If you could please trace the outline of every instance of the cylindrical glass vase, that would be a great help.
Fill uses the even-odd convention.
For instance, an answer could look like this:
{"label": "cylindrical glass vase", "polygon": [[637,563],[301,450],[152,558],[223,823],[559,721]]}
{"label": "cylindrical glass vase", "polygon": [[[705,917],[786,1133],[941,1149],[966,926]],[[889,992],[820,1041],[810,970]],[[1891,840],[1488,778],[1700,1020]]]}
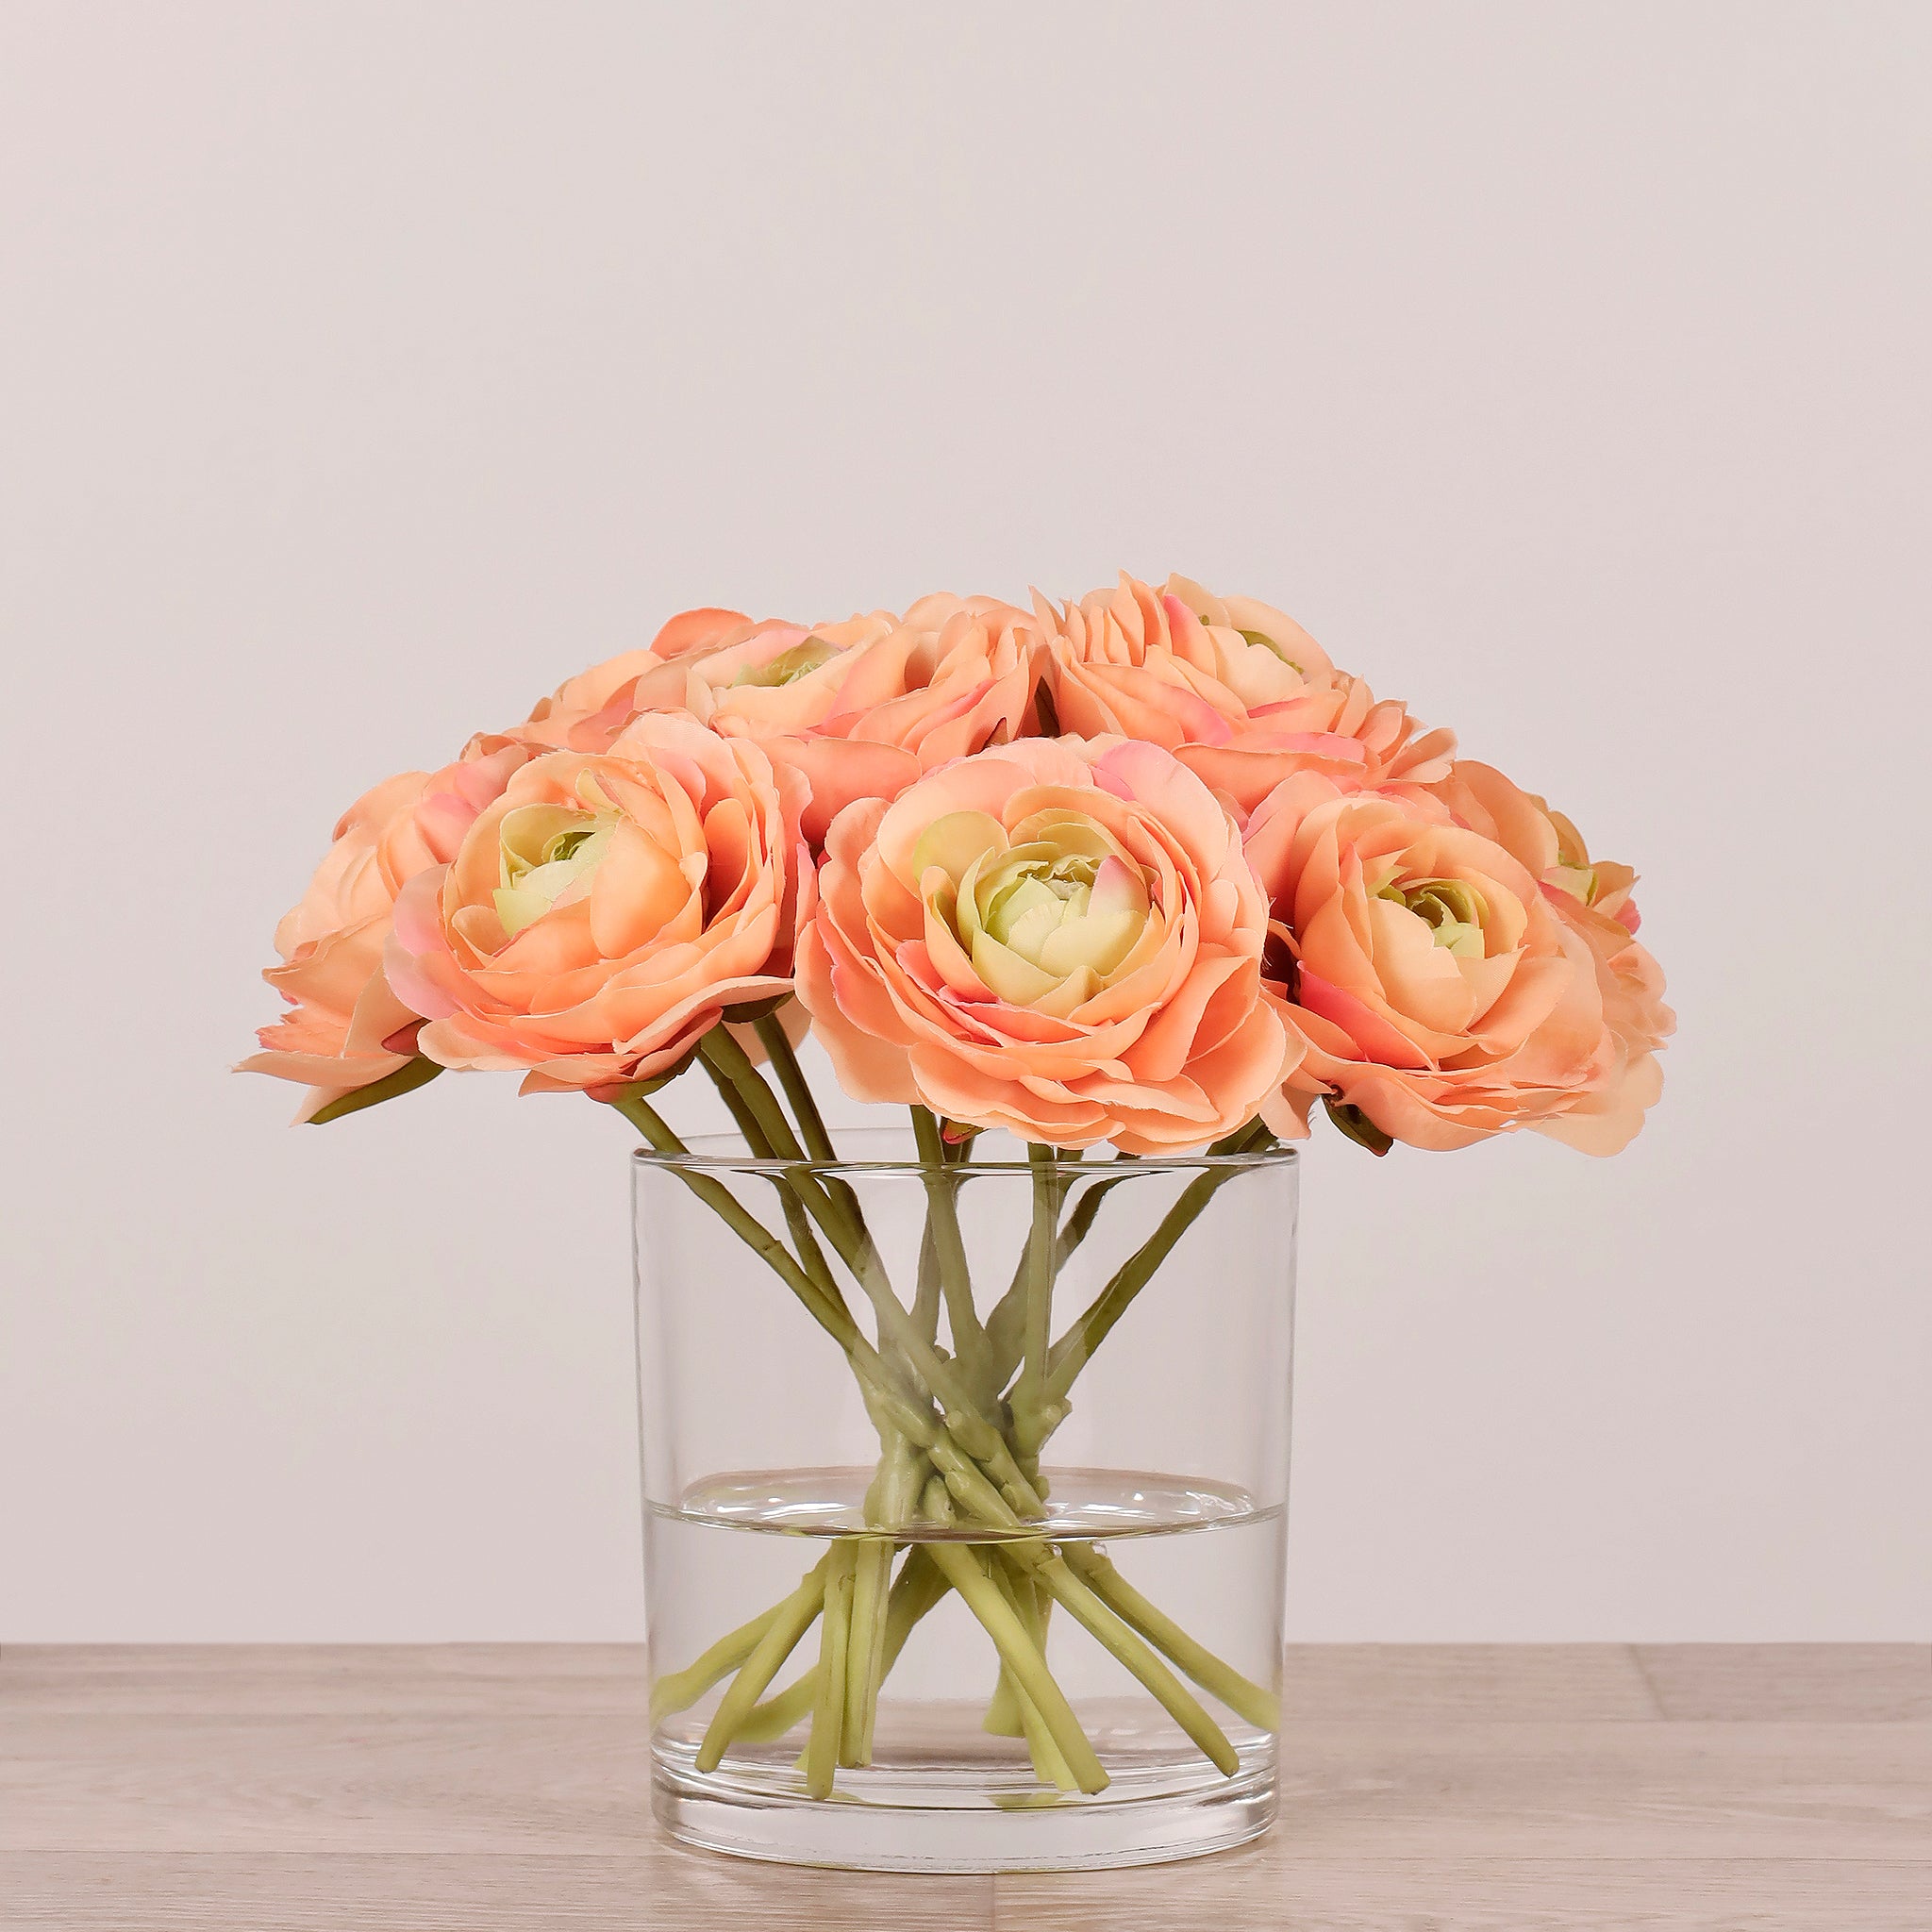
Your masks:
{"label": "cylindrical glass vase", "polygon": [[836,1165],[760,1161],[724,1140],[633,1161],[655,1809],[679,1839],[747,1857],[850,1868],[971,1872],[1153,1862],[1220,1849],[1257,1835],[1274,1816],[1283,1607],[1297,1163],[1291,1151],[1176,1158],[1058,1158],[992,1134],[919,1160],[910,1134],[851,1134]]}

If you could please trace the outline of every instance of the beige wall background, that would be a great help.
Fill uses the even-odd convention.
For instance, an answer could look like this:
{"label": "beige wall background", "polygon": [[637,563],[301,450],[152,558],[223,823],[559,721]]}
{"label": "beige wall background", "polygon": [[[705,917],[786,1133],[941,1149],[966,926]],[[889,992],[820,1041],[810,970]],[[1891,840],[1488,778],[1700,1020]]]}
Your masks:
{"label": "beige wall background", "polygon": [[8,5],[0,20],[0,605],[8,663],[4,1302],[0,1302],[0,1639],[629,1638],[641,1628],[623,1137],[591,1107],[458,1080],[329,1130],[287,1131],[292,1091],[224,1073],[275,1004],[254,976],[341,808],[377,775],[438,761],[570,674],[702,601],[822,617],[948,589],[1061,593],[1172,568],[1287,606],[1340,658],[1566,807],[1605,854],[1630,858],[1682,1020],[1661,1109],[1627,1157],[1599,1165],[1536,1140],[1376,1164],[1324,1134],[1308,1160],[1291,1565],[1292,1627],[1303,1639],[1918,1639],[1932,1637],[1932,1316],[1925,1232],[1928,208],[1932,9],[1920,5],[995,6]]}

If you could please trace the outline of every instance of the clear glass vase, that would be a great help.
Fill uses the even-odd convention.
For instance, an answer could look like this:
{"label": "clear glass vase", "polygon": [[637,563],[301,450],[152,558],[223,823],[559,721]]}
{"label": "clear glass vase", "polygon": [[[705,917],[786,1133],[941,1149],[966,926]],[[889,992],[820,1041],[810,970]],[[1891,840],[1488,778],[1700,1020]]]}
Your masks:
{"label": "clear glass vase", "polygon": [[850,1134],[837,1165],[756,1160],[723,1140],[633,1161],[655,1808],[679,1839],[748,1857],[853,1868],[970,1872],[1152,1862],[1211,1851],[1255,1837],[1274,1817],[1283,1605],[1297,1164],[1291,1151],[1172,1159],[1059,1158],[992,1134],[920,1163],[909,1133]]}

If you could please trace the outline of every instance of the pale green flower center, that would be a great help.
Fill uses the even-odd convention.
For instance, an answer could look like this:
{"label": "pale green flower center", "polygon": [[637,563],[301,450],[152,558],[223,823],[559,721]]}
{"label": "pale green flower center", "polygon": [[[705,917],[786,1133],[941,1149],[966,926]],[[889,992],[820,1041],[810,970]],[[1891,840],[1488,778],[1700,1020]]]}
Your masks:
{"label": "pale green flower center", "polygon": [[927,827],[915,847],[913,863],[927,908],[950,928],[981,979],[1002,1000],[1066,1011],[1099,990],[1131,959],[1147,931],[1152,905],[1142,871],[1095,820],[1074,811],[1043,811],[1008,830],[987,813],[964,811],[944,815]]}
{"label": "pale green flower center", "polygon": [[614,812],[582,809],[560,804],[536,804],[516,808],[505,815],[499,830],[500,887],[493,892],[493,903],[507,938],[512,938],[546,914],[568,890],[587,880],[606,854],[616,819]]}
{"label": "pale green flower center", "polygon": [[780,687],[801,679],[823,666],[840,654],[837,646],[816,637],[808,637],[761,665],[746,665],[732,680],[733,687],[753,686],[767,688]]}
{"label": "pale green flower center", "polygon": [[1480,895],[1464,881],[1439,878],[1405,881],[1391,878],[1375,889],[1375,896],[1401,905],[1429,926],[1433,942],[1459,958],[1480,958],[1486,956],[1482,924],[1485,908]]}
{"label": "pale green flower center", "polygon": [[1594,866],[1581,866],[1566,861],[1551,869],[1545,876],[1551,884],[1588,906],[1593,903],[1599,889],[1598,876]]}
{"label": "pale green flower center", "polygon": [[1303,673],[1304,667],[1289,655],[1282,643],[1264,633],[1253,630],[1242,630],[1240,634],[1250,645],[1258,646],[1268,650],[1298,673]]}
{"label": "pale green flower center", "polygon": [[1598,872],[1574,824],[1560,813],[1550,813],[1550,819],[1557,834],[1557,853],[1556,864],[1544,874],[1545,881],[1588,906],[1593,904],[1601,888]]}
{"label": "pale green flower center", "polygon": [[1038,965],[1048,940],[1061,931],[1078,926],[1088,916],[1098,861],[1089,855],[1041,854],[1023,858],[1010,854],[992,874],[997,883],[986,893],[983,915],[985,927],[996,941]]}

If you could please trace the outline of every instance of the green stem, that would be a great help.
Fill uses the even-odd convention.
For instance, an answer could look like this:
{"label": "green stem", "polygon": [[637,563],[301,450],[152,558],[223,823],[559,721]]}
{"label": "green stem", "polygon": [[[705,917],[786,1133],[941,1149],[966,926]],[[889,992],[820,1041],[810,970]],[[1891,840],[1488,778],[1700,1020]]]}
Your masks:
{"label": "green stem", "polygon": [[[905,1313],[885,1280],[855,1195],[836,1177],[814,1174],[776,1099],[741,1044],[724,1026],[716,1026],[699,1042],[699,1054],[741,1122],[749,1141],[756,1134],[758,1145],[769,1151],[769,1158],[789,1164],[779,1182],[787,1196],[814,1220],[874,1301],[882,1293],[897,1313]],[[791,1208],[788,1208],[788,1224],[794,1225]]]}
{"label": "green stem", "polygon": [[774,1096],[739,1044],[724,1027],[716,1027],[700,1041],[699,1052],[722,1081],[730,1082],[774,1158],[789,1165],[782,1181],[829,1241],[880,1314],[879,1344],[891,1341],[903,1347],[910,1341],[913,1364],[923,1378],[934,1358],[931,1346],[921,1341],[891,1287],[862,1218],[850,1212],[809,1168]]}
{"label": "green stem", "polygon": [[[1005,1388],[1024,1357],[1025,1299],[1031,1255],[1030,1241],[1015,1266],[1009,1286],[985,1323],[993,1349],[995,1386]],[[1062,1225],[1056,1242],[1054,1268],[1056,1277],[1090,1233],[1105,1196],[1129,1176],[1128,1172],[1114,1172],[1087,1184]],[[1136,1162],[1140,1157],[1117,1153],[1113,1166]]]}
{"label": "green stem", "polygon": [[825,1558],[819,1679],[805,1764],[807,1790],[814,1799],[829,1798],[841,1756],[845,1681],[848,1661],[855,1553],[850,1541],[836,1541]]}
{"label": "green stem", "polygon": [[755,1032],[772,1062],[803,1137],[804,1144],[812,1160],[824,1165],[836,1164],[837,1156],[816,1101],[788,1036],[776,1014],[769,1014],[755,1022]]}
{"label": "green stem", "polygon": [[[950,1592],[950,1586],[925,1555],[923,1545],[909,1547],[889,1595],[881,1681],[891,1673],[913,1629]],[[782,1735],[809,1714],[815,1705],[819,1674],[816,1664],[785,1690],[757,1706],[738,1730],[738,1740],[744,1742],[765,1741]]]}
{"label": "green stem", "polygon": [[[1225,1775],[1232,1775],[1239,1767],[1239,1757],[1220,1726],[1139,1635],[1074,1574],[1061,1557],[1054,1555],[1029,1560],[1041,1584],[1141,1682],[1173,1716],[1185,1733]],[[1024,1544],[1016,1554],[1018,1561],[1029,1562]]]}
{"label": "green stem", "polygon": [[1039,1496],[1018,1468],[999,1430],[986,1419],[957,1365],[943,1357],[920,1334],[888,1282],[876,1250],[862,1223],[847,1216],[805,1164],[774,1097],[726,1029],[717,1026],[701,1041],[699,1051],[736,1086],[781,1160],[799,1163],[783,1176],[856,1278],[877,1313],[880,1347],[890,1344],[903,1353],[942,1409],[946,1427],[970,1457],[984,1464],[1013,1507],[1040,1513]]}
{"label": "green stem", "polygon": [[1057,1264],[1060,1266],[1084,1241],[1091,1230],[1100,1207],[1108,1193],[1131,1176],[1132,1167],[1140,1161],[1140,1156],[1117,1152],[1111,1164],[1113,1171],[1086,1187],[1062,1226],[1057,1251]]}
{"label": "green stem", "polygon": [[810,1715],[816,1705],[820,1673],[816,1663],[784,1690],[758,1704],[737,1729],[736,1741],[741,1745],[775,1740]]}
{"label": "green stem", "polygon": [[[1154,1235],[1122,1265],[1092,1303],[1051,1349],[1044,1387],[1048,1400],[1061,1400],[1097,1347],[1208,1205],[1213,1194],[1242,1170],[1215,1168],[1205,1170],[1191,1182],[1158,1225]],[[1210,1150],[1217,1154],[1241,1153],[1268,1131],[1258,1122]]]}
{"label": "green stem", "polygon": [[[991,1580],[975,1550],[958,1542],[937,1541],[925,1545],[926,1552],[989,1634],[1064,1758],[1079,1790],[1092,1794],[1106,1788],[1108,1778],[1068,1702],[1003,1591]],[[954,1521],[945,1487],[936,1479],[927,1486],[926,1509],[943,1525]]]}
{"label": "green stem", "polygon": [[[754,1031],[766,1051],[798,1126],[804,1146],[813,1162],[831,1167],[837,1164],[837,1154],[814,1095],[778,1015],[773,1012],[756,1021]],[[860,1218],[857,1195],[842,1176],[831,1175],[825,1180],[854,1220]]]}
{"label": "green stem", "polygon": [[1038,1382],[1043,1379],[1050,1339],[1051,1303],[1057,1239],[1058,1205],[1052,1165],[1054,1155],[1052,1148],[1031,1145],[1027,1154],[1032,1173],[1033,1211],[1029,1256],[1025,1336],[1025,1357],[1023,1374]]}
{"label": "green stem", "polygon": [[[1031,1573],[1002,1554],[995,1564],[995,1574],[1004,1578],[1016,1607],[1041,1652],[1045,1656],[1048,1616],[1052,1600],[1041,1595]],[[1003,1664],[982,1726],[991,1736],[1025,1736],[1024,1716],[1017,1685]]]}
{"label": "green stem", "polygon": [[[850,1647],[846,1662],[841,1762],[859,1766],[870,1761],[879,1687],[883,1679],[891,1573],[896,1549],[890,1534],[860,1539],[854,1566]],[[887,1441],[865,1504],[868,1521],[889,1531],[906,1525],[915,1511],[931,1466],[901,1436]]]}
{"label": "green stem", "polygon": [[[1219,1726],[1141,1637],[1075,1575],[1051,1545],[1024,1534],[1029,1524],[990,1483],[985,1471],[962,1457],[949,1439],[941,1437],[929,1453],[941,1473],[927,1483],[924,1502],[925,1515],[943,1526],[957,1523],[953,1501],[961,1499],[978,1524],[1004,1533],[1001,1554],[1034,1573],[1038,1582],[1108,1648],[1157,1698],[1210,1759],[1230,1775],[1239,1761]],[[1077,1774],[1082,1764],[1054,1718],[1049,1698],[1065,1701],[1030,1640],[971,1552],[954,1543],[932,1541],[924,1547],[986,1627],[1045,1718]],[[992,1621],[982,1612],[989,1591],[999,1603]],[[974,1593],[958,1557],[985,1588]],[[1021,1641],[1018,1656],[1011,1639],[1016,1631]]]}
{"label": "green stem", "polygon": [[[1003,1660],[999,1685],[1010,1699],[1013,1714],[1013,1728],[995,1725],[991,1709],[984,1727],[992,1735],[1017,1735],[1024,1737],[1037,1778],[1065,1792],[1078,1788],[1077,1781],[1034,1698]],[[992,1552],[988,1572],[1013,1609],[1046,1668],[1044,1628],[1039,1613],[1037,1592],[1029,1574],[1009,1570]]]}
{"label": "green stem", "polygon": [[753,1709],[772,1679],[823,1608],[830,1556],[821,1559],[778,1607],[771,1624],[730,1685],[712,1718],[696,1755],[696,1769],[707,1773],[715,1770],[741,1721]]}
{"label": "green stem", "polygon": [[[1002,1497],[976,1491],[970,1507],[983,1524],[1008,1533],[1001,1541],[1001,1555],[1034,1573],[1037,1581],[1134,1674],[1174,1718],[1186,1734],[1228,1775],[1237,1768],[1238,1758],[1220,1727],[1141,1638],[1077,1577],[1049,1542],[1024,1533],[1029,1524],[1006,1507]],[[946,1494],[958,1495],[950,1469],[927,1484],[925,1506],[928,1515],[943,1524],[955,1521]],[[943,1563],[949,1583],[966,1595],[954,1567]],[[926,1546],[935,1562],[950,1545],[934,1542]],[[1016,1672],[1038,1703],[1039,1690]],[[973,1473],[985,1482],[984,1474],[975,1468]]]}
{"label": "green stem", "polygon": [[849,1642],[843,1679],[840,1762],[849,1766],[864,1765],[870,1758],[870,1738],[874,1725],[885,1633],[885,1606],[894,1553],[892,1541],[882,1538],[858,1539],[850,1585]]}
{"label": "green stem", "polygon": [[720,1640],[683,1671],[658,1677],[653,1684],[650,1713],[653,1725],[698,1702],[711,1687],[742,1665],[782,1610],[782,1605],[774,1607]]}
{"label": "green stem", "polygon": [[1279,1695],[1251,1681],[1195,1641],[1124,1579],[1106,1553],[1091,1545],[1065,1544],[1060,1551],[1065,1560],[1109,1607],[1168,1657],[1194,1681],[1244,1721],[1264,1731],[1279,1731],[1281,1718]]}
{"label": "green stem", "polygon": [[[920,1332],[891,1289],[875,1248],[861,1224],[854,1224],[801,1162],[784,1176],[875,1308],[881,1349],[889,1345],[900,1352],[942,1409],[945,1429],[970,1459],[982,1464],[1013,1508],[1037,1516],[1041,1511],[1038,1492],[1021,1471],[998,1428],[987,1419],[957,1364],[941,1356]],[[776,1102],[724,1029],[714,1029],[701,1048],[732,1076],[769,1135],[766,1108],[776,1115]],[[733,1054],[742,1070],[734,1072]],[[913,1435],[920,1447],[931,1446]]]}
{"label": "green stem", "polygon": [[700,1040],[698,1053],[722,1081],[730,1081],[755,1118],[775,1159],[803,1163],[807,1156],[776,1099],[740,1043],[724,1026],[715,1026]]}
{"label": "green stem", "polygon": [[948,1160],[939,1122],[929,1109],[916,1105],[910,1109],[928,1205],[928,1224],[936,1254],[956,1358],[982,1406],[991,1406],[998,1392],[991,1377],[992,1357],[988,1339],[974,1309],[969,1263],[959,1222],[957,1184]]}
{"label": "green stem", "polygon": [[[848,1357],[875,1421],[882,1417],[919,1447],[930,1450],[943,1437],[937,1418],[907,1398],[888,1365],[858,1328],[829,1275],[822,1288],[803,1270],[778,1240],[716,1178],[681,1167],[671,1171],[774,1271]],[[641,1130],[656,1151],[670,1158],[689,1156],[684,1143],[642,1099],[629,1096],[610,1103]]]}
{"label": "green stem", "polygon": [[[826,1600],[824,1640],[837,1662],[824,1682],[807,1760],[808,1787],[818,1796],[829,1791],[834,1764],[858,1765],[869,1761],[892,1556],[891,1541],[869,1539],[834,1570]],[[767,1088],[739,1043],[720,1028],[701,1044],[700,1057],[755,1156],[792,1161],[801,1154]],[[924,1466],[901,1431],[881,1419],[881,1467],[868,1498],[868,1513],[888,1526],[906,1520],[915,1503]],[[804,1170],[780,1178],[780,1195],[794,1246],[814,1280],[825,1274],[824,1260],[810,1229],[809,1205],[817,1196]],[[849,1232],[858,1220],[857,1205],[827,1195],[841,1209]],[[838,1709],[828,1712],[822,1700],[835,1696]]]}
{"label": "green stem", "polygon": [[[778,1158],[767,1132],[738,1086],[723,1073],[714,1061],[701,1053],[699,1058],[731,1115],[753,1158],[767,1159]],[[810,1223],[794,1190],[781,1182],[776,1184],[780,1204],[794,1247],[807,1271],[824,1291],[836,1294],[838,1290],[812,1232]]]}
{"label": "green stem", "polygon": [[1052,1297],[1055,1279],[1059,1194],[1053,1169],[1054,1150],[1034,1144],[1027,1150],[1032,1174],[1033,1214],[1026,1260],[1023,1365],[1012,1394],[1015,1447],[1023,1457],[1032,1458],[1058,1418],[1049,1410],[1046,1385],[1050,1343]]}
{"label": "green stem", "polygon": [[941,1288],[937,1248],[929,1214],[923,1229],[916,1273],[916,1287],[911,1311],[914,1327],[928,1344],[936,1341],[941,1296]]}
{"label": "green stem", "polygon": [[[830,1788],[831,1764],[858,1765],[869,1761],[885,1639],[886,1602],[893,1556],[891,1541],[863,1539],[850,1564],[840,1565],[827,1599],[825,1640],[836,1648],[837,1671],[827,1666],[806,1766],[808,1789]],[[753,1151],[790,1161],[800,1153],[764,1083],[737,1041],[720,1034],[700,1050],[705,1064]],[[868,1516],[888,1527],[905,1521],[915,1504],[925,1465],[901,1431],[881,1421],[881,1467],[868,1496]],[[810,1229],[811,1181],[822,1181],[856,1243],[864,1228],[856,1199],[830,1175],[808,1176],[802,1173],[783,1176],[780,1192],[795,1246],[815,1276],[824,1264]],[[815,1109],[800,1109],[796,1091],[792,1102],[816,1159],[830,1149]],[[788,1040],[773,1021],[777,1041],[764,1041],[784,1081],[787,1068],[804,1085]],[[910,1387],[923,1392],[912,1364],[907,1363]],[[837,1715],[824,1709],[823,1699],[837,1694]],[[882,1324],[881,1342],[890,1341]]]}
{"label": "green stem", "polygon": [[[841,1298],[833,1298],[806,1274],[780,1241],[737,1200],[725,1185],[712,1176],[679,1168],[673,1170],[692,1193],[713,1209],[734,1233],[766,1261],[841,1346],[849,1350],[855,1340],[863,1341]],[[687,1146],[644,1099],[627,1096],[609,1103],[640,1130],[655,1151],[671,1158],[689,1157]]]}

